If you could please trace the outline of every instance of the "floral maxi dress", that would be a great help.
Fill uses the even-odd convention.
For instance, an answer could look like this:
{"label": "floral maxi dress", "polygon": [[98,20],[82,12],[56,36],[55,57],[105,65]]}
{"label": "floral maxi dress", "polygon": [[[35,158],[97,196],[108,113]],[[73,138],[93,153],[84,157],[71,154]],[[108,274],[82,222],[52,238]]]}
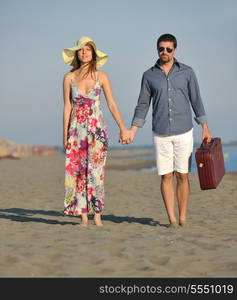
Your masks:
{"label": "floral maxi dress", "polygon": [[71,80],[71,97],[72,109],[69,123],[68,134],[68,141],[66,149],[65,176],[65,187],[64,214],[77,216],[83,213],[101,213],[104,206],[104,171],[108,146],[108,138],[106,125],[100,105],[100,99],[101,89],[98,78],[93,88],[85,95],[80,93],[79,89],[75,85],[73,80]]}

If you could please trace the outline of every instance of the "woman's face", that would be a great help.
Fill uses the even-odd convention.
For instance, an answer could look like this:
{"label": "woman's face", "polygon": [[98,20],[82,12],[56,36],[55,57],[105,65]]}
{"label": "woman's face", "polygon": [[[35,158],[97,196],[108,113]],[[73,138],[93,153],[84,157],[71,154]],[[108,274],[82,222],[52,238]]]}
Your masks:
{"label": "woman's face", "polygon": [[84,46],[80,49],[77,52],[78,58],[82,64],[84,64],[89,63],[92,59],[92,51],[90,47],[91,46],[86,45]]}

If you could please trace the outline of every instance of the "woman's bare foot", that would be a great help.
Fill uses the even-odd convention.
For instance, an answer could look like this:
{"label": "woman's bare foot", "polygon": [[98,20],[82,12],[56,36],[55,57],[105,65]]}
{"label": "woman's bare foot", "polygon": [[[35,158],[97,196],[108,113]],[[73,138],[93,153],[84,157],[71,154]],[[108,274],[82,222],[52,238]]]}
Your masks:
{"label": "woman's bare foot", "polygon": [[88,223],[89,222],[83,221],[81,221],[80,226],[81,227],[87,227]]}
{"label": "woman's bare foot", "polygon": [[95,225],[99,226],[103,226],[103,224],[101,220],[101,215],[99,214],[95,214],[94,217],[94,221]]}

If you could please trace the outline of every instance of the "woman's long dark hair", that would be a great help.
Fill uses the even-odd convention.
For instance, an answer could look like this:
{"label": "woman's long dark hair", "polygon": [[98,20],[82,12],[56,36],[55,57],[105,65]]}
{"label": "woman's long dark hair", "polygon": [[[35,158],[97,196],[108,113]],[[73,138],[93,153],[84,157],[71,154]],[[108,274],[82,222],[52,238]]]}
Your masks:
{"label": "woman's long dark hair", "polygon": [[[93,74],[95,74],[96,70],[96,60],[97,56],[95,50],[93,46],[89,41],[86,45],[87,46],[91,49],[92,53],[92,59],[89,63],[89,66],[87,71],[83,76],[83,78],[86,78],[90,73],[93,78]],[[74,60],[74,64],[73,62],[74,68],[70,71],[72,72],[76,70],[81,68],[81,63],[78,57],[78,51],[80,50],[77,50],[75,54]]]}

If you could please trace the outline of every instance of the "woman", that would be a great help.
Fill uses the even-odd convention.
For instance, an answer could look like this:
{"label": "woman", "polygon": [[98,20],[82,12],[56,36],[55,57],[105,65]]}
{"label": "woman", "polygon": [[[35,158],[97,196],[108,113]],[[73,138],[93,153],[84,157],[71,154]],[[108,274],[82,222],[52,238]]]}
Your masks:
{"label": "woman", "polygon": [[108,76],[103,71],[97,71],[97,68],[102,67],[108,59],[108,55],[98,50],[93,40],[88,37],[81,37],[77,42],[76,47],[64,49],[62,54],[65,62],[74,68],[64,76],[63,88],[64,98],[64,145],[66,152],[64,213],[67,215],[81,216],[81,226],[86,227],[88,224],[88,213],[94,213],[94,223],[98,226],[102,226],[101,215],[104,205],[104,171],[106,160],[108,145],[108,138],[106,125],[100,105],[100,94],[102,89],[109,109],[120,130],[120,140],[125,144],[129,138],[129,133],[125,126],[113,96],[111,87]]}

